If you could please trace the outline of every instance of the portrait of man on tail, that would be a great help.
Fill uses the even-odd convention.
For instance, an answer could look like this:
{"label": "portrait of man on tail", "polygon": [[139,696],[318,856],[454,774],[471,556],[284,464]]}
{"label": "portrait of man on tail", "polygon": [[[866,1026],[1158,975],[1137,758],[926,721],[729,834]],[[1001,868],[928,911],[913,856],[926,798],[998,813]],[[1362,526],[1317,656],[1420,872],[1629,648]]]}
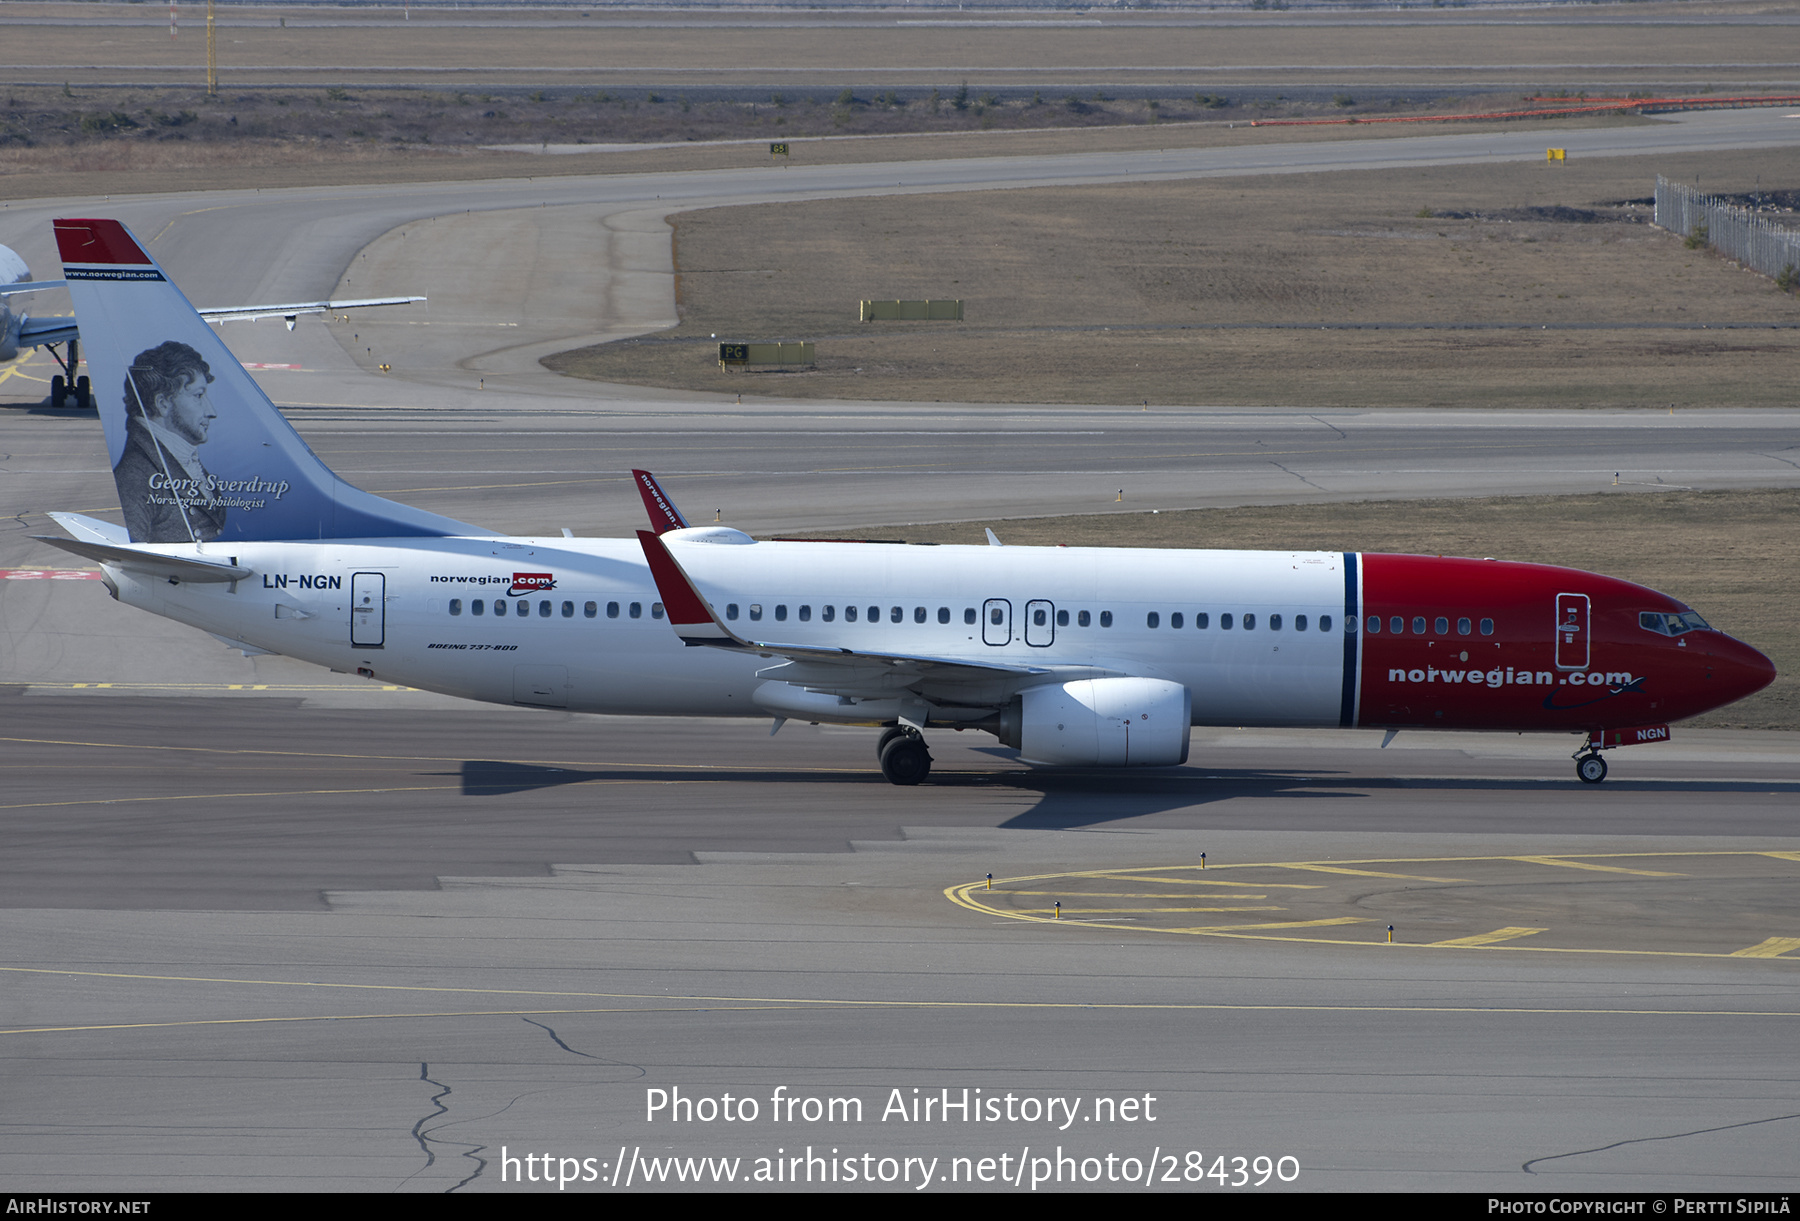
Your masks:
{"label": "portrait of man on tail", "polygon": [[205,542],[217,538],[224,528],[227,510],[218,495],[215,478],[204,467],[199,452],[217,415],[208,398],[208,387],[215,379],[207,363],[192,346],[170,340],[138,354],[129,365],[123,387],[127,443],[113,471],[126,526],[133,542]]}

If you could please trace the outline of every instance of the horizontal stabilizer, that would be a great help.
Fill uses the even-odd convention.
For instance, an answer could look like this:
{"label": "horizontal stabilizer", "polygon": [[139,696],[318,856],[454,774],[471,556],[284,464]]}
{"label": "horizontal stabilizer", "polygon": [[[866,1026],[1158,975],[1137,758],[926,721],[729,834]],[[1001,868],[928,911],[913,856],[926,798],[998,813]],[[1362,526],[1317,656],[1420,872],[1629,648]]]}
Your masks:
{"label": "horizontal stabilizer", "polygon": [[46,281],[24,281],[0,285],[0,296],[4,296],[41,291],[65,287],[65,282],[61,280],[48,280]]}
{"label": "horizontal stabilizer", "polygon": [[128,546],[130,542],[128,531],[122,526],[78,513],[66,512],[50,512],[48,516],[77,538],[85,541],[120,546]]}
{"label": "horizontal stabilizer", "polygon": [[78,539],[67,539],[51,536],[32,536],[35,540],[101,563],[156,577],[166,577],[182,581],[223,583],[242,580],[252,575],[254,570],[226,562],[195,557],[175,556],[128,546],[120,546]]}

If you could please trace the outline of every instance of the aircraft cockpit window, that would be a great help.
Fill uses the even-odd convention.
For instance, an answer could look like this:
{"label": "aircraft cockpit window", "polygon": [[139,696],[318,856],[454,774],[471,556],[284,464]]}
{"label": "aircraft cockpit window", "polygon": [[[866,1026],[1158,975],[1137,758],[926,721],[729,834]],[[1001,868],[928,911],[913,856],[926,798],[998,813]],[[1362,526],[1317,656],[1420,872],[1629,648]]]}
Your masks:
{"label": "aircraft cockpit window", "polygon": [[448,604],[449,614],[453,616],[460,616],[463,612],[463,604],[461,599],[450,599]]}
{"label": "aircraft cockpit window", "polygon": [[651,610],[653,619],[660,620],[664,618],[664,604],[657,602],[652,604]]}
{"label": "aircraft cockpit window", "polygon": [[1691,630],[1705,629],[1709,626],[1701,616],[1691,611],[1683,613],[1640,612],[1640,626],[1646,630],[1669,636],[1679,636]]}
{"label": "aircraft cockpit window", "polygon": [[631,619],[641,619],[643,611],[642,604],[638,602],[631,602],[628,608],[628,614]]}

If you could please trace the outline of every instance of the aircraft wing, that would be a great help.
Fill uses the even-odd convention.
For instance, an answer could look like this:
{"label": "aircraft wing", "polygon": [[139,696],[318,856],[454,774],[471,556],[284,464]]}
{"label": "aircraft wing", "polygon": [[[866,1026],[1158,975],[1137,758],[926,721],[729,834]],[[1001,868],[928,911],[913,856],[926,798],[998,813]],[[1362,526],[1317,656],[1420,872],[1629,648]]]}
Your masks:
{"label": "aircraft wing", "polygon": [[0,285],[0,297],[65,287],[65,280],[51,280],[49,281],[22,281]]}
{"label": "aircraft wing", "polygon": [[927,694],[935,700],[977,705],[1001,704],[1020,688],[1048,682],[1114,676],[1119,672],[1090,666],[1036,666],[935,656],[891,653],[748,638],[727,627],[678,564],[657,532],[637,532],[671,625],[685,643],[747,651],[784,659],[783,663],[758,672],[759,677],[831,694],[868,698],[895,697],[906,691]]}
{"label": "aircraft wing", "polygon": [[78,337],[78,328],[74,316],[54,316],[46,318],[25,318],[21,324],[18,337],[18,346],[22,348],[67,342]]}
{"label": "aircraft wing", "polygon": [[219,307],[197,310],[199,314],[209,322],[246,321],[277,317],[285,318],[291,328],[298,316],[326,313],[355,308],[408,304],[424,302],[427,298],[420,296],[405,296],[367,299],[335,300],[238,307]]}

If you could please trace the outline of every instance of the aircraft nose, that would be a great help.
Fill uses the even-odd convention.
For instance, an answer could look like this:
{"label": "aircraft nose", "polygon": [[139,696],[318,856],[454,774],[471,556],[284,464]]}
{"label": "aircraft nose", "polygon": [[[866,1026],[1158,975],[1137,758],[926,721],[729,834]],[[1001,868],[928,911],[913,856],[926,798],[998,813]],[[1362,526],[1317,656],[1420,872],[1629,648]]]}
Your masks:
{"label": "aircraft nose", "polygon": [[1755,648],[1729,637],[1719,636],[1710,651],[1713,655],[1715,680],[1722,684],[1720,692],[1729,702],[1741,699],[1768,686],[1776,676],[1776,670],[1771,660]]}

